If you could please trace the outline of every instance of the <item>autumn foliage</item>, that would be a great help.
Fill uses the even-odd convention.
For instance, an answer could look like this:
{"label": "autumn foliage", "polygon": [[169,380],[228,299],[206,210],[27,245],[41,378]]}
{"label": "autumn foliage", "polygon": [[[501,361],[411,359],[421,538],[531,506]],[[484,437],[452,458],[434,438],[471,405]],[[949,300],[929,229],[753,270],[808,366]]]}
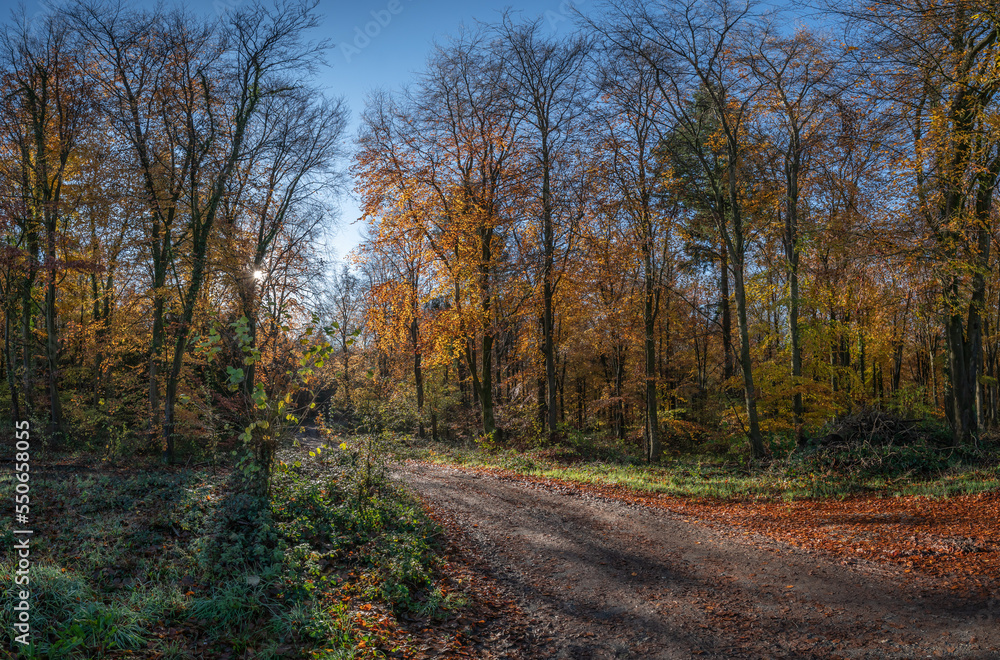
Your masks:
{"label": "autumn foliage", "polygon": [[[3,30],[0,292],[3,326],[1,405],[15,418],[33,417],[56,441],[84,437],[108,441],[124,427],[136,448],[173,454],[174,442],[238,436],[257,384],[282,397],[289,372],[318,341],[336,348],[322,388],[338,419],[368,428],[388,425],[438,437],[470,433],[493,446],[562,441],[574,433],[603,433],[631,444],[648,459],[710,443],[741,444],[758,460],[786,440],[803,447],[834,419],[866,406],[949,422],[957,444],[976,444],[997,421],[999,356],[994,196],[1000,165],[996,130],[996,16],[962,0],[933,6],[905,1],[836,9],[821,27],[789,24],[790,14],[719,0],[646,5],[628,0],[608,4],[555,36],[545,22],[509,14],[443,42],[405,90],[372,92],[361,115],[351,170],[367,233],[345,270],[320,278],[319,239],[332,216],[347,118],[343,103],[317,95],[305,76],[326,52],[304,38],[317,21],[310,5],[244,8],[209,22],[166,10],[149,13],[78,2],[37,22],[13,21]],[[214,332],[222,332],[221,360],[209,361],[198,347]],[[234,329],[242,317],[253,358],[249,363]]]}
{"label": "autumn foliage", "polygon": [[[37,17],[15,16],[0,33],[3,104],[0,126],[0,236],[0,304],[3,314],[4,419],[29,419],[56,444],[129,452],[162,450],[171,461],[178,440],[198,449],[233,440],[261,405],[254,388],[263,382],[267,397],[285,396],[290,374],[317,338],[304,332],[316,310],[304,304],[317,265],[315,240],[328,225],[346,114],[342,103],[317,94],[306,75],[323,51],[303,35],[317,23],[312,4],[248,5],[211,21],[177,10],[145,11],[95,2],[73,4]],[[221,334],[220,361],[207,360],[201,339]]]}
{"label": "autumn foliage", "polygon": [[848,30],[846,43],[817,28],[783,26],[786,15],[715,0],[650,6],[635,2],[611,3],[568,36],[550,36],[539,23],[505,18],[439,45],[414,83],[401,92],[373,94],[365,111],[353,171],[370,233],[354,257],[373,283],[367,320],[378,340],[381,373],[414,390],[419,426],[439,411],[421,393],[430,378],[447,386],[477,413],[482,436],[494,445],[598,430],[634,440],[652,461],[700,428],[702,436],[746,438],[751,455],[762,459],[783,436],[803,446],[834,418],[868,405],[907,417],[948,419],[958,443],[972,443],[995,426],[997,362],[994,254],[998,152],[994,142],[996,17],[963,1],[932,5],[889,2],[836,10],[827,20]]}

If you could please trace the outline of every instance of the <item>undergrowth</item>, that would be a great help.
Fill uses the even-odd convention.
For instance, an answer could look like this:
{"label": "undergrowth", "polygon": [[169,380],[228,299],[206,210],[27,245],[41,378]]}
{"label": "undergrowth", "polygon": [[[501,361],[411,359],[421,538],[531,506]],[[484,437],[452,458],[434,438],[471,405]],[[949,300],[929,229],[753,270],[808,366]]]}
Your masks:
{"label": "undergrowth", "polygon": [[841,423],[815,431],[816,438],[804,448],[796,448],[791,437],[774,436],[768,441],[773,455],[767,462],[753,463],[739,450],[746,440],[712,440],[702,447],[668,448],[659,464],[646,463],[637,445],[605,436],[570,433],[557,445],[505,449],[487,445],[435,443],[415,438],[408,439],[408,456],[417,459],[475,467],[499,468],[531,476],[557,478],[584,483],[619,485],[638,490],[679,496],[730,499],[769,499],[842,498],[855,495],[944,497],[1000,489],[1000,445],[986,441],[954,447],[946,430],[932,423],[892,426],[885,423],[885,413],[874,418],[894,433],[887,436],[868,433],[849,434]]}
{"label": "undergrowth", "polygon": [[[31,558],[31,646],[14,645],[11,607],[15,597],[13,539],[10,529],[4,531],[0,570],[5,606],[0,613],[0,644],[24,658],[96,658],[128,656],[165,658],[332,658],[379,657],[396,643],[383,630],[367,625],[373,614],[443,616],[464,604],[462,594],[442,594],[438,584],[438,529],[411,496],[390,480],[384,438],[355,438],[352,444],[318,451],[288,450],[279,458],[269,498],[255,498],[232,491],[230,475],[223,471],[168,469],[150,463],[143,469],[114,470],[96,460],[85,466],[77,455],[71,468],[37,465],[31,476],[33,511],[37,511]],[[9,473],[0,477],[0,498],[11,498],[14,484]]]}

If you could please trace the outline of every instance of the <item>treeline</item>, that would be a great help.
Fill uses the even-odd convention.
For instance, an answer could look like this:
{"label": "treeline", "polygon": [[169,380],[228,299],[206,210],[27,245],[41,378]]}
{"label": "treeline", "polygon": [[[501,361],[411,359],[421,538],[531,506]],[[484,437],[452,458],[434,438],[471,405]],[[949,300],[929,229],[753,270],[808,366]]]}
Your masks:
{"label": "treeline", "polygon": [[479,412],[482,433],[501,443],[506,433],[557,438],[571,428],[642,434],[646,457],[656,461],[671,437],[694,424],[747,438],[753,457],[766,456],[773,433],[803,442],[835,414],[874,402],[913,415],[946,414],[958,442],[970,442],[997,425],[999,281],[996,276],[997,211],[993,198],[1000,166],[996,9],[969,1],[888,0],[837,6],[818,18],[723,0],[646,2],[621,0],[579,19],[576,33],[553,37],[544,17],[530,22],[513,15],[469,31],[436,48],[422,72],[403,91],[372,94],[364,112],[354,169],[370,232],[356,258],[371,285],[366,308],[367,336],[381,382],[405,381],[393,396],[413,409],[418,432],[466,406]]}
{"label": "treeline", "polygon": [[[966,2],[926,5],[908,0],[842,7],[798,25],[795,13],[716,0],[646,6],[638,2],[611,3],[578,21],[573,34],[553,36],[545,17],[532,21],[510,14],[439,45],[412,84],[400,91],[374,93],[363,111],[352,173],[369,231],[349,269],[326,278],[317,240],[333,218],[348,111],[310,82],[327,46],[305,38],[318,25],[313,4],[247,5],[209,20],[178,10],[144,11],[84,0],[3,28],[0,127],[0,311],[3,315],[0,411],[45,425],[56,443],[74,437],[112,444],[125,437],[172,457],[175,439],[232,439],[253,424],[262,437],[302,375],[323,370],[335,419],[374,426],[389,424],[435,435],[474,425],[493,442],[597,431],[642,441],[648,459],[692,436],[747,438],[752,455],[764,456],[779,436],[803,443],[835,415],[870,404],[949,419],[958,442],[973,442],[997,424],[1000,288],[994,272],[997,211],[992,200],[1000,170],[996,11]],[[324,364],[323,342],[331,343],[337,358]]]}
{"label": "treeline", "polygon": [[248,3],[209,20],[181,9],[142,10],[99,1],[72,3],[39,16],[17,16],[0,31],[0,306],[3,316],[2,356],[4,417],[44,423],[53,441],[106,442],[139,437],[137,450],[162,449],[172,458],[176,436],[209,437],[229,423],[241,430],[247,409],[281,387],[308,340],[297,335],[309,321],[308,286],[320,267],[315,241],[331,220],[347,113],[342,101],[327,98],[310,81],[324,50],[306,37],[318,25],[313,2]]}

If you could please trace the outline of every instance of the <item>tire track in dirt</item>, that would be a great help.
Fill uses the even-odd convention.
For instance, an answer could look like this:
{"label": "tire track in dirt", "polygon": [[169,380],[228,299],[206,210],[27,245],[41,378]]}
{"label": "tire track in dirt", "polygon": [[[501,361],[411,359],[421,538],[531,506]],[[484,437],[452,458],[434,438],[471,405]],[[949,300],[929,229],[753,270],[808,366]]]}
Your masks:
{"label": "tire track in dirt", "polygon": [[501,586],[518,602],[536,646],[534,658],[916,658],[921,657],[1000,658],[1000,608],[983,601],[898,580],[895,568],[878,565],[848,567],[776,542],[735,538],[665,511],[602,498],[568,489],[412,461],[401,475],[437,514],[451,518],[468,537]]}

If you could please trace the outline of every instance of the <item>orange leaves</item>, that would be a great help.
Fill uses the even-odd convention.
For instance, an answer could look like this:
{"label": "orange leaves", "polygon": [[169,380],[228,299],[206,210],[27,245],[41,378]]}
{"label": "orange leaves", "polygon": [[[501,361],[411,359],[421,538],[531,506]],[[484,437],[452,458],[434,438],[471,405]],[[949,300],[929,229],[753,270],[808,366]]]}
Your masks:
{"label": "orange leaves", "polygon": [[562,487],[667,510],[684,516],[685,522],[697,521],[745,537],[750,531],[793,546],[820,551],[850,564],[860,559],[897,566],[901,575],[914,575],[914,571],[945,581],[951,589],[996,589],[1000,580],[1000,490],[939,500],[915,496],[886,498],[863,496],[842,500],[754,501],[734,501],[704,500],[652,495],[617,486],[586,485],[562,480],[523,476],[501,470],[483,469],[488,472],[508,475],[526,481],[557,484]]}

